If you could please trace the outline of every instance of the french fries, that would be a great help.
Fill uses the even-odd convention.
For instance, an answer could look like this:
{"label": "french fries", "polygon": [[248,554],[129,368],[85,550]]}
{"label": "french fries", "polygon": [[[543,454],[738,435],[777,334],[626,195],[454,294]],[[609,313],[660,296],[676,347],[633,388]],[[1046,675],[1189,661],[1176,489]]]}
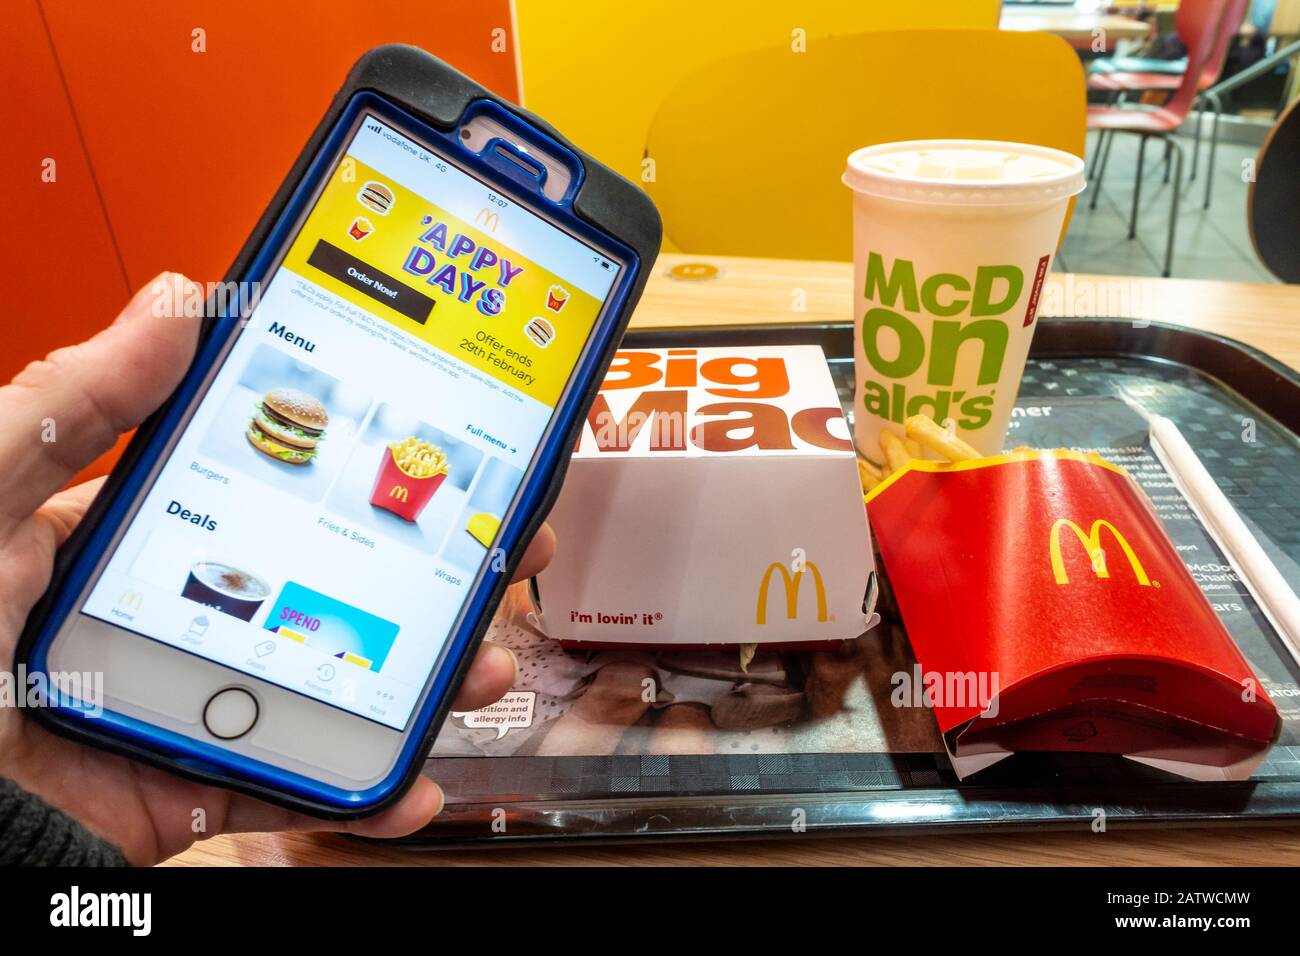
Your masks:
{"label": "french fries", "polygon": [[902,438],[890,430],[885,430],[881,432],[879,443],[886,462],[891,473],[903,467],[914,457],[907,449]]}
{"label": "french fries", "polygon": [[915,441],[923,448],[933,452],[950,461],[955,462],[970,460],[980,457],[979,453],[971,446],[941,426],[928,416],[916,415],[906,419],[904,425],[908,436]]}
{"label": "french fries", "polygon": [[446,457],[439,447],[425,440],[410,436],[400,441],[391,443],[389,448],[396,466],[406,475],[413,478],[429,478],[449,472],[449,468]]}
{"label": "french fries", "polygon": [[907,465],[910,460],[921,458],[927,450],[950,462],[966,461],[982,457],[977,450],[941,426],[928,416],[917,415],[908,418],[904,423],[906,438],[888,429],[881,431],[879,441],[881,457],[886,464],[880,469],[861,456],[857,459],[860,482],[865,495],[890,475]]}
{"label": "french fries", "polygon": [[857,461],[859,476],[864,493],[879,484],[883,477],[880,469],[873,465],[863,458],[858,457]]}

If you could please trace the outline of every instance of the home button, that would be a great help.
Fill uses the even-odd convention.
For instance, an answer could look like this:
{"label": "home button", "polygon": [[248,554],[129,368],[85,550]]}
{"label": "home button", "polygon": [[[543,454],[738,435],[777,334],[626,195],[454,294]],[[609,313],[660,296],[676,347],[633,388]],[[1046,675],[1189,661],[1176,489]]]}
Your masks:
{"label": "home button", "polygon": [[255,724],[259,716],[259,706],[255,697],[248,691],[238,687],[231,687],[219,691],[210,698],[205,707],[203,715],[204,725],[213,736],[227,740],[238,738],[247,733]]}

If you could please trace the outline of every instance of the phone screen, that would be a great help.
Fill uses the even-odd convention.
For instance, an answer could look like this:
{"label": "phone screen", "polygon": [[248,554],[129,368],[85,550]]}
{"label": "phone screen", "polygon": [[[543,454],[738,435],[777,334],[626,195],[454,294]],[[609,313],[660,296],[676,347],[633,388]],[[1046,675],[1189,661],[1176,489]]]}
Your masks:
{"label": "phone screen", "polygon": [[81,612],[400,730],[404,727],[486,561],[505,561],[493,545],[623,264],[531,211],[378,115],[364,113],[262,287],[259,301],[226,353],[89,592]]}

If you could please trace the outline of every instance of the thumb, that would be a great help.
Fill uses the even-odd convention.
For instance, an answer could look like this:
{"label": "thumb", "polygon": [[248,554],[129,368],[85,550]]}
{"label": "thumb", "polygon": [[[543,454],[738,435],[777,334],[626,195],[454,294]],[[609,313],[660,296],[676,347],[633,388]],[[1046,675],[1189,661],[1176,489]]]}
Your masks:
{"label": "thumb", "polygon": [[87,342],[55,351],[45,359],[31,364],[0,392],[0,460],[7,464],[0,476],[0,533],[24,519],[83,468],[111,447],[120,434],[136,426],[165,400],[180,380],[193,355],[200,319],[184,314],[185,297],[202,292],[182,276],[164,273],[140,290],[112,324]]}

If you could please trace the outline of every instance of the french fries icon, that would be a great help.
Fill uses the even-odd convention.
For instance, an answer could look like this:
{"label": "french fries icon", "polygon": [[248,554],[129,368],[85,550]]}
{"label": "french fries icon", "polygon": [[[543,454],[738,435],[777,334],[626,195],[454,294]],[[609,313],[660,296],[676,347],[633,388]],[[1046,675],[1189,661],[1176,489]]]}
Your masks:
{"label": "french fries icon", "polygon": [[562,310],[569,300],[570,294],[568,290],[559,285],[553,285],[548,288],[546,307],[550,310],[558,313]]}
{"label": "french fries icon", "polygon": [[425,440],[411,436],[401,441],[391,443],[389,448],[396,466],[405,474],[414,478],[428,478],[449,472],[446,456],[440,448]]}
{"label": "french fries icon", "polygon": [[371,505],[384,509],[409,522],[415,522],[450,472],[446,456],[439,447],[425,440],[411,436],[385,446],[370,499]]}

